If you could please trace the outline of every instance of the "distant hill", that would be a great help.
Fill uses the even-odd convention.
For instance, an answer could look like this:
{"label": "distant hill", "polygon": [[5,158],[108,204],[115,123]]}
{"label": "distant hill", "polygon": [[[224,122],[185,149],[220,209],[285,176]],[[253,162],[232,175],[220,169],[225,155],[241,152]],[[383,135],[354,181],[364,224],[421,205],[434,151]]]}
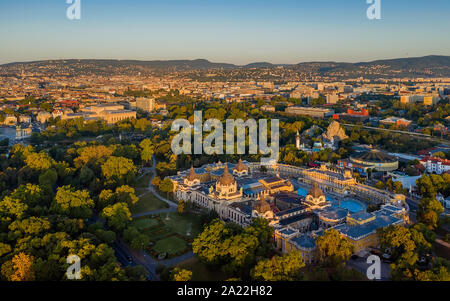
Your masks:
{"label": "distant hill", "polygon": [[154,68],[163,69],[167,68],[188,69],[206,69],[229,68],[236,68],[236,65],[223,63],[213,63],[207,60],[203,59],[196,60],[181,60],[159,61],[119,61],[122,63],[139,65]]}
{"label": "distant hill", "polygon": [[204,59],[190,60],[145,61],[133,60],[107,60],[85,59],[53,60],[26,62],[19,62],[0,65],[0,70],[4,75],[22,70],[39,72],[48,71],[73,74],[86,73],[103,74],[147,72],[158,71],[167,72],[221,69],[226,70],[241,69],[241,70],[262,68],[267,69],[283,67],[300,73],[304,72],[313,74],[346,77],[362,76],[366,77],[393,76],[446,76],[450,76],[450,56],[442,56],[433,55],[423,57],[380,60],[369,62],[350,63],[340,62],[306,62],[289,65],[278,65],[267,62],[257,62],[242,66],[224,63],[215,63]]}
{"label": "distant hill", "polygon": [[53,64],[71,66],[69,65],[79,64],[90,65],[119,67],[128,66],[140,66],[158,69],[168,69],[172,68],[183,69],[203,69],[226,68],[235,68],[236,66],[232,64],[220,63],[213,63],[203,59],[193,60],[148,61],[130,60],[111,60],[89,59],[70,59],[68,60],[50,60],[42,61],[24,62],[10,63],[1,66],[6,67],[10,67],[20,65],[44,65]]}
{"label": "distant hill", "polygon": [[277,66],[271,63],[265,62],[255,62],[257,63],[252,63],[241,67],[250,69],[254,68],[272,68]]}
{"label": "distant hill", "polygon": [[361,63],[354,64],[358,66],[361,65],[363,66],[366,65],[388,65],[395,68],[418,68],[441,67],[450,67],[450,56],[440,56],[432,55],[430,56],[410,58],[404,58],[384,60],[380,60],[369,62]]}
{"label": "distant hill", "polygon": [[329,76],[339,76],[343,78],[365,77],[363,78],[398,77],[450,77],[450,56],[424,56],[426,57],[406,58],[379,60],[368,62],[351,63],[337,62],[315,62],[301,63],[290,67],[299,72],[309,72]]}

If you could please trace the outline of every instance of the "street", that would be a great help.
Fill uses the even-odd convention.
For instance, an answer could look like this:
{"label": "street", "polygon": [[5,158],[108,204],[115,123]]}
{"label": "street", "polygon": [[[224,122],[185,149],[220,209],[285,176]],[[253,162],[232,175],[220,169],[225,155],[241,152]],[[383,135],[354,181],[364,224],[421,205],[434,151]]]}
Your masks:
{"label": "street", "polygon": [[[347,262],[347,266],[355,269],[359,271],[365,275],[367,275],[367,271],[371,264],[367,264],[367,260],[368,256],[367,257],[355,259],[351,259]],[[390,264],[385,262],[381,261],[381,279],[378,281],[389,281],[390,275]]]}

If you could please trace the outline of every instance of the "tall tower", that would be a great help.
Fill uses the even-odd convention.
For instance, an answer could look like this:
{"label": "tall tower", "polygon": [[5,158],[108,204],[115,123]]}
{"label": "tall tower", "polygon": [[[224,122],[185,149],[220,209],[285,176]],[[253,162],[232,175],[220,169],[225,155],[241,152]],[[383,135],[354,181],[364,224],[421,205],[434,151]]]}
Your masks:
{"label": "tall tower", "polygon": [[296,147],[299,151],[300,150],[301,144],[301,135],[300,137],[299,131],[297,131],[296,138]]}

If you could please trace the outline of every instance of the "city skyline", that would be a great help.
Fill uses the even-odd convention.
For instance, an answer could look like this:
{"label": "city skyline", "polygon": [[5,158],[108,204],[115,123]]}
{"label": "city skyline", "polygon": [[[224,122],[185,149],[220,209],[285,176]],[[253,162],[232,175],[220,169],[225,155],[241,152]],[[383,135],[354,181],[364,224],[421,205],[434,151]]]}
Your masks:
{"label": "city skyline", "polygon": [[64,1],[42,1],[38,3],[22,0],[2,5],[0,12],[0,39],[4,45],[0,51],[0,64],[51,59],[120,59],[151,60],[206,59],[210,61],[243,65],[254,62],[270,62],[274,64],[291,64],[314,61],[363,62],[384,59],[433,55],[450,55],[450,42],[433,33],[450,25],[445,13],[450,7],[450,3],[441,0],[428,3],[412,1],[381,2],[382,20],[369,20],[365,14],[369,5],[364,1],[352,1],[338,4],[328,0],[313,3],[285,0],[274,3],[270,1],[229,1],[225,4],[218,1],[190,1],[188,5],[182,1],[173,1],[169,4],[161,1],[111,1],[104,3],[97,1],[82,1],[81,20],[68,20],[65,12],[69,5]]}
{"label": "city skyline", "polygon": [[[357,287],[367,290],[381,282],[450,282],[450,41],[445,33],[450,26],[450,0],[384,0],[127,0],[2,0],[0,10],[0,286],[17,289],[15,282],[53,283],[82,282],[127,282],[127,291],[133,292],[133,282],[146,282],[144,295],[153,298],[153,286],[169,297],[180,296],[210,299],[219,296],[289,297],[309,287],[316,296],[331,282],[356,282],[340,291],[351,295]],[[387,291],[374,288],[384,299]]]}

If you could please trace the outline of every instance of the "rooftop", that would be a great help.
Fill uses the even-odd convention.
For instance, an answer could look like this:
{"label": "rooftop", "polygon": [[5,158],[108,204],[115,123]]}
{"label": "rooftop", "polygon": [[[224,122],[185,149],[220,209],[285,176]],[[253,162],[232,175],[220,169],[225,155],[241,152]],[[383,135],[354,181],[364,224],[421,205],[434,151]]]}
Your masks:
{"label": "rooftop", "polygon": [[398,161],[397,159],[381,151],[377,150],[371,150],[369,151],[354,155],[350,159],[355,160],[366,162],[375,163],[394,163]]}
{"label": "rooftop", "polygon": [[348,214],[348,211],[345,209],[334,207],[329,207],[323,210],[318,213],[319,216],[329,220],[340,221],[346,218]]}
{"label": "rooftop", "polygon": [[287,226],[291,224],[295,223],[308,218],[313,218],[315,217],[315,213],[311,212],[306,212],[301,214],[285,219],[282,220],[278,223],[282,226]]}
{"label": "rooftop", "polygon": [[377,216],[375,220],[362,225],[355,225],[341,224],[333,227],[341,233],[345,235],[353,240],[358,240],[368,236],[375,233],[378,228],[382,228],[401,223],[403,221],[394,217],[385,215],[380,212],[379,214],[374,214]]}
{"label": "rooftop", "polygon": [[315,239],[310,236],[306,235],[302,235],[291,239],[291,241],[297,245],[299,247],[305,249],[314,249],[316,246]]}
{"label": "rooftop", "polygon": [[359,211],[361,212],[352,213],[349,217],[355,220],[360,221],[360,222],[365,221],[374,217],[375,216],[374,214],[363,211]]}

